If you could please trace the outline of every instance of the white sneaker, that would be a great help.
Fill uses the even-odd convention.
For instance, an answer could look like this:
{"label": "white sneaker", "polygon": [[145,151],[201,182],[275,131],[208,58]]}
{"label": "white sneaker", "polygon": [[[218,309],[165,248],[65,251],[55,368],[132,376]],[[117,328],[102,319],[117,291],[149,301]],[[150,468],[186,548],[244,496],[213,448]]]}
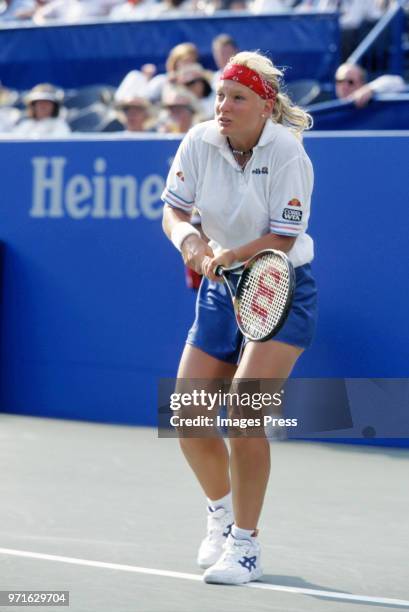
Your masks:
{"label": "white sneaker", "polygon": [[223,547],[234,523],[233,513],[222,507],[213,510],[209,505],[207,512],[208,512],[207,525],[207,535],[202,542],[200,546],[197,558],[197,563],[201,568],[206,569],[215,563],[219,559],[223,552]]}
{"label": "white sneaker", "polygon": [[256,580],[262,576],[263,572],[260,563],[260,547],[255,537],[249,540],[247,539],[237,539],[230,535],[225,545],[223,554],[218,561],[205,572],[203,578],[206,583],[233,584],[242,584]]}

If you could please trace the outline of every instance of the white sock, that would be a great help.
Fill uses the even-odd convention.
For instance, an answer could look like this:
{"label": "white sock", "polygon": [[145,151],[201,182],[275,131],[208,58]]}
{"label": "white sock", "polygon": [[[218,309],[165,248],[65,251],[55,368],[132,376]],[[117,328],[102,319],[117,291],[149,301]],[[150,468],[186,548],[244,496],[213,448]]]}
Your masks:
{"label": "white sock", "polygon": [[232,498],[231,493],[230,491],[227,495],[217,500],[212,500],[209,498],[207,498],[207,502],[209,507],[213,510],[214,510],[221,507],[228,511],[232,511]]}
{"label": "white sock", "polygon": [[234,524],[232,527],[231,534],[233,538],[241,540],[244,539],[248,540],[252,540],[252,538],[256,537],[257,533],[257,530],[251,529],[252,530],[243,529],[238,527]]}

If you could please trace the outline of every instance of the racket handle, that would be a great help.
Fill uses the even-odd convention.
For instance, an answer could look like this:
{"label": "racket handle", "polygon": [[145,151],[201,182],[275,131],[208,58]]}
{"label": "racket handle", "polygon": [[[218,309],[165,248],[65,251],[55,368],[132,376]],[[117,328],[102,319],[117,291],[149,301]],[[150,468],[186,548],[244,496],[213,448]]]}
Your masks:
{"label": "racket handle", "polygon": [[214,272],[216,276],[223,276],[224,268],[222,265],[218,265],[215,270],[215,272]]}

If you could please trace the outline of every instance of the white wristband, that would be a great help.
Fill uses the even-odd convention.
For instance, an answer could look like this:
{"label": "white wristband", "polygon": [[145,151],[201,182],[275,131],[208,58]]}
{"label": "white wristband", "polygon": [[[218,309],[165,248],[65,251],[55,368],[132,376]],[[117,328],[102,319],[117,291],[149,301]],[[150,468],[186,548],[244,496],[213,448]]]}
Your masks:
{"label": "white wristband", "polygon": [[173,227],[171,234],[171,240],[175,247],[180,251],[183,243],[186,238],[190,235],[195,235],[200,237],[200,233],[194,226],[187,222],[179,222]]}

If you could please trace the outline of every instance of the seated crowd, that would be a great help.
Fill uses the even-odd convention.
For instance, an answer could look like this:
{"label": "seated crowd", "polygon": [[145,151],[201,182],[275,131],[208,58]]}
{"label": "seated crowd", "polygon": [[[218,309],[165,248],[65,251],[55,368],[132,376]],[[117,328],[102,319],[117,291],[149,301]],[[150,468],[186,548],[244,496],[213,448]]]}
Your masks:
{"label": "seated crowd", "polygon": [[[221,11],[242,11],[249,15],[290,13],[305,14],[312,12],[323,12],[338,13],[341,30],[341,58],[344,62],[357,46],[389,8],[396,6],[397,1],[406,11],[409,24],[409,0],[4,0],[0,0],[0,27],[15,27],[24,22],[30,25],[77,24],[111,20],[115,22],[123,21],[154,20],[158,18],[171,18],[195,15],[211,16]],[[386,67],[374,65],[372,69],[381,72]],[[388,40],[380,40],[380,46],[388,46]]]}
{"label": "seated crowd", "polygon": [[[198,49],[191,43],[181,43],[171,50],[167,58],[165,74],[156,74],[156,67],[150,64],[143,66],[141,70],[134,70],[126,75],[116,90],[107,86],[84,88],[83,95],[79,89],[74,96],[70,91],[64,92],[48,83],[36,85],[30,92],[21,95],[3,88],[0,92],[0,133],[23,137],[66,136],[71,132],[122,132],[126,135],[132,132],[184,133],[197,122],[212,118],[215,98],[215,80],[219,74],[204,69],[199,62]],[[213,41],[213,53],[218,70],[222,69],[230,57],[238,51],[236,44],[230,36],[222,34]]]}
{"label": "seated crowd", "polygon": [[244,10],[257,14],[295,11],[299,12],[316,11],[341,11],[341,26],[345,28],[357,28],[365,21],[376,21],[391,4],[393,0],[1,0],[0,5],[0,22],[9,23],[23,20],[30,21],[37,25],[49,24],[54,22],[77,23],[99,19],[126,20],[155,19],[154,18],[178,15],[182,13],[188,14],[192,13],[210,15],[220,10]]}
{"label": "seated crowd", "polygon": [[[50,84],[39,84],[26,94],[21,95],[6,88],[0,88],[0,133],[12,136],[32,138],[51,137],[65,138],[72,132],[121,132],[124,136],[142,132],[173,133],[186,133],[194,124],[213,118],[216,86],[220,72],[232,56],[239,50],[234,40],[228,34],[220,34],[212,42],[213,57],[218,70],[212,73],[201,66],[198,50],[193,43],[182,43],[171,49],[166,62],[166,73],[157,74],[155,65],[148,64],[127,74],[117,88],[106,86],[91,86],[82,90],[64,92]],[[345,63],[337,69],[334,81],[334,92],[338,99],[351,101],[358,107],[364,107],[376,93],[399,93],[406,90],[406,84],[402,77],[395,75],[384,75],[368,83],[365,70],[359,66]]]}

